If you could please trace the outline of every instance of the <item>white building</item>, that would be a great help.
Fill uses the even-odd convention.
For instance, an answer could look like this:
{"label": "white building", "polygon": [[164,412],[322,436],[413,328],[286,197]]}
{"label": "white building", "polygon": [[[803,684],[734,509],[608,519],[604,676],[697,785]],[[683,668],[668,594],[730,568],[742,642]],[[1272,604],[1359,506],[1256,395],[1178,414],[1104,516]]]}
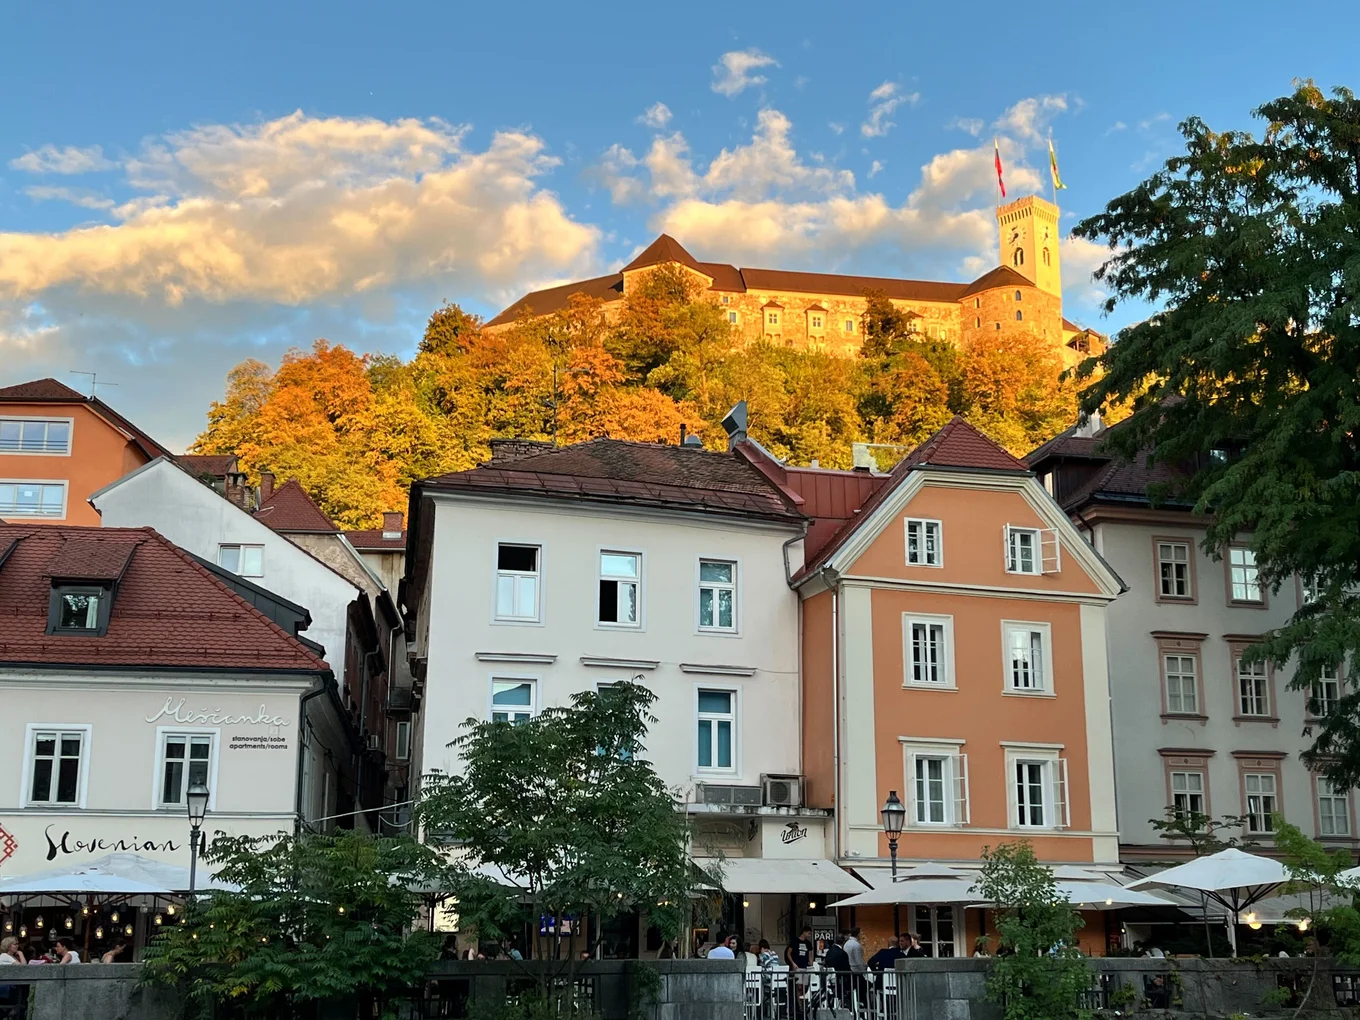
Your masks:
{"label": "white building", "polygon": [[[1148,494],[1151,487],[1176,481],[1179,473],[1167,466],[1120,462],[1101,449],[1102,436],[1071,431],[1033,452],[1026,460],[1130,589],[1109,608],[1108,638],[1121,855],[1127,861],[1164,860],[1175,851],[1150,823],[1171,810],[1245,818],[1241,834],[1269,848],[1275,811],[1310,835],[1335,845],[1356,845],[1353,794],[1335,790],[1301,763],[1298,754],[1311,744],[1309,696],[1286,687],[1293,671],[1241,663],[1241,653],[1266,632],[1287,622],[1305,594],[1293,579],[1276,593],[1260,582],[1249,545],[1235,543],[1220,562],[1203,552],[1204,525],[1187,503]],[[1340,695],[1342,678],[1329,677],[1320,686],[1319,712]]]}
{"label": "white building", "polygon": [[[664,782],[676,788],[696,817],[696,854],[716,847],[729,858],[727,888],[733,892],[788,894],[831,891],[848,876],[832,867],[828,886],[805,885],[809,869],[796,862],[826,859],[827,812],[802,808],[799,608],[787,580],[801,565],[805,520],[793,505],[741,452],[714,453],[693,445],[644,444],[601,439],[569,447],[518,441],[493,441],[493,458],[481,467],[420,482],[413,489],[405,602],[415,621],[416,675],[424,680],[424,768],[457,772],[456,754],[446,747],[469,716],[513,721],[568,702],[572,693],[637,678],[657,695],[647,753]],[[777,857],[790,861],[777,876],[736,858]],[[777,916],[745,924],[777,940]],[[782,915],[791,896],[774,896],[769,909]],[[744,899],[757,914],[763,906],[753,894]]]}
{"label": "white building", "polygon": [[265,836],[325,817],[358,741],[329,669],[313,648],[281,626],[299,607],[253,592],[258,609],[216,574],[152,530],[0,525],[0,705],[0,859],[0,878],[83,864],[111,852],[125,852],[182,867],[189,865],[186,789],[200,781],[211,791],[204,834]]}

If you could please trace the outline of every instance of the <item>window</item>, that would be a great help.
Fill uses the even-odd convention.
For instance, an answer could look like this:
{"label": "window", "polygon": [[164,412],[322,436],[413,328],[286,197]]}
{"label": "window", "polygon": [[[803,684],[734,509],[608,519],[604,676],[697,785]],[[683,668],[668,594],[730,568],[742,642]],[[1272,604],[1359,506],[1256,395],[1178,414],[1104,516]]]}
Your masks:
{"label": "window", "polygon": [[997,331],[1001,330],[1001,323],[998,321],[994,324]]}
{"label": "window", "polygon": [[1318,808],[1319,836],[1349,836],[1351,828],[1350,822],[1349,799],[1346,791],[1335,786],[1325,777],[1319,776],[1316,781]]}
{"label": "window", "polygon": [[1051,254],[1049,248],[1045,247],[1042,251],[1042,263],[1045,267],[1051,265]]}
{"label": "window", "polygon": [[714,690],[700,689],[698,693],[697,742],[697,762],[699,770],[735,772],[734,744],[735,708],[736,693],[729,690]]}
{"label": "window", "polygon": [[980,308],[980,298],[975,297],[974,301],[974,305],[975,309]]}
{"label": "window", "polygon": [[1334,668],[1322,669],[1318,679],[1313,684],[1308,708],[1311,715],[1317,718],[1323,718],[1335,712],[1341,696],[1341,682],[1338,670]]}
{"label": "window", "polygon": [[1277,810],[1277,776],[1273,773],[1245,773],[1243,777],[1246,800],[1247,829],[1252,833],[1273,833],[1273,815]]}
{"label": "window", "polygon": [[769,311],[767,314],[767,324],[771,326],[777,326],[779,323],[779,313],[774,311]]}
{"label": "window", "polygon": [[1299,574],[1300,594],[1300,606],[1307,605],[1315,601],[1319,598],[1322,586],[1320,574]]}
{"label": "window", "polygon": [[938,567],[942,566],[941,522],[936,520],[906,518],[905,522],[906,536],[906,564]]}
{"label": "window", "polygon": [[975,327],[980,329],[981,323],[981,319],[978,315],[975,319]]}
{"label": "window", "polygon": [[1007,526],[1007,571],[1012,573],[1033,574],[1040,574],[1040,541],[1038,529],[1018,528]]}
{"label": "window", "polygon": [[1048,643],[1048,627],[1043,625],[1020,623],[1005,623],[1003,627],[1006,651],[1007,689],[1012,692],[1036,693],[1049,691],[1046,643]]}
{"label": "window", "polygon": [[58,586],[53,591],[49,612],[49,633],[83,633],[98,634],[107,624],[106,603],[110,593],[105,588]]}
{"label": "window", "polygon": [[1047,827],[1052,824],[1049,809],[1048,772],[1050,763],[1042,761],[1017,760],[1014,764],[1017,815],[1016,824],[1021,827]]}
{"label": "window", "polygon": [[1263,599],[1254,551],[1243,547],[1230,547],[1229,552],[1229,565],[1231,596],[1233,602],[1262,603]]}
{"label": "window", "polygon": [[1172,807],[1175,814],[1182,819],[1205,815],[1204,774],[1200,772],[1184,771],[1174,771],[1169,774],[1172,797]]}
{"label": "window", "polygon": [[1270,715],[1269,680],[1266,663],[1262,662],[1245,663],[1239,655],[1236,664],[1238,679],[1240,716],[1268,717]]}
{"label": "window", "polygon": [[598,622],[604,624],[637,627],[640,621],[639,605],[640,587],[640,554],[605,551],[600,554],[600,566]]}
{"label": "window", "polygon": [[922,756],[915,757],[915,794],[916,820],[918,824],[945,824],[947,820],[946,793],[948,786],[949,761],[944,756]]}
{"label": "window", "polygon": [[730,324],[737,324],[739,319],[738,312],[734,310],[729,310],[728,315],[728,320]]}
{"label": "window", "polygon": [[1023,249],[1016,248],[1013,253],[1013,264],[1018,267],[1024,265],[1025,258]]}
{"label": "window", "polygon": [[221,567],[240,576],[253,577],[263,576],[263,545],[220,545],[218,562]]}
{"label": "window", "polygon": [[57,482],[0,481],[0,517],[32,517],[61,518],[65,517],[66,482]]}
{"label": "window", "polygon": [[1023,321],[1024,314],[1022,310],[1016,310],[1015,315],[1016,321]]}
{"label": "window", "polygon": [[730,295],[723,295],[721,298],[721,302],[724,306],[730,304]]}
{"label": "window", "polygon": [[1022,301],[1022,291],[1017,289],[1014,293],[1014,301],[1018,302]]}
{"label": "window", "polygon": [[538,622],[540,617],[539,604],[541,547],[529,545],[499,544],[497,554],[496,620]]}
{"label": "window", "polygon": [[7,419],[0,419],[0,453],[39,454],[69,454],[72,424],[70,419]]}
{"label": "window", "polygon": [[80,791],[83,755],[87,734],[84,730],[54,730],[36,730],[33,736],[29,796],[30,804],[54,804],[75,805],[81,801]]}
{"label": "window", "polygon": [[946,905],[940,906],[918,905],[913,908],[915,922],[913,930],[920,936],[920,946],[926,957],[951,958],[955,955],[955,922],[954,907]]}
{"label": "window", "polygon": [[823,329],[823,316],[820,314],[813,314],[811,317],[811,327],[815,329]]}
{"label": "window", "polygon": [[1188,542],[1158,541],[1157,546],[1157,566],[1159,578],[1159,591],[1161,599],[1193,599],[1190,571],[1190,546]]}
{"label": "window", "polygon": [[172,734],[164,734],[162,745],[162,765],[160,795],[160,806],[184,806],[186,790],[197,783],[207,787],[212,756],[213,738],[211,734]]}
{"label": "window", "polygon": [[846,319],[844,325],[844,332],[848,334],[853,334],[855,331],[855,324],[853,319]]}
{"label": "window", "polygon": [[1007,748],[1006,761],[1010,786],[1008,797],[1012,828],[1061,828],[1067,826],[1066,762],[1060,755],[1060,750],[1052,745],[1024,746],[1013,745]]}
{"label": "window", "polygon": [[517,724],[525,722],[533,716],[535,707],[536,681],[527,679],[510,678],[492,680],[492,697],[491,718],[492,722],[508,722]]}
{"label": "window", "polygon": [[1197,661],[1194,655],[1166,654],[1163,658],[1166,688],[1166,710],[1168,714],[1191,715],[1198,714],[1197,677]]}
{"label": "window", "polygon": [[953,687],[950,621],[949,617],[904,617],[904,634],[906,646],[906,685]]}
{"label": "window", "polygon": [[699,560],[699,627],[705,630],[736,631],[736,598],[737,566],[735,562],[714,560]]}
{"label": "window", "polygon": [[407,720],[397,721],[395,727],[395,756],[397,760],[408,760],[410,756],[411,723]]}

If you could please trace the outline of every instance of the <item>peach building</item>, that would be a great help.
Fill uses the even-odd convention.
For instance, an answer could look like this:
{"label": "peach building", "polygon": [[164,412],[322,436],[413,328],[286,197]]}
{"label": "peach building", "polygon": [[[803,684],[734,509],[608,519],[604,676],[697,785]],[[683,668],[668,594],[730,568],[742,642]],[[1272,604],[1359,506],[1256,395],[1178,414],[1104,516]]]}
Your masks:
{"label": "peach building", "polygon": [[[1123,585],[1023,463],[957,417],[885,474],[789,467],[746,443],[758,465],[811,517],[805,565],[793,578],[803,609],[803,765],[808,805],[835,810],[834,857],[878,889],[891,883],[889,843],[882,830],[879,807],[895,792],[906,807],[906,824],[898,845],[899,868],[951,866],[974,876],[983,847],[1025,838],[1061,878],[1102,878],[1119,872],[1106,640],[1106,609]],[[917,930],[934,955],[967,955],[987,923],[983,912],[959,903],[905,902],[902,928]],[[840,920],[865,926],[869,945],[891,933],[891,906],[871,906]],[[1096,952],[1104,946],[1103,920],[1090,916],[1082,944]]]}
{"label": "peach building", "polygon": [[957,343],[998,332],[1028,332],[1049,338],[1069,366],[1102,349],[1106,338],[1062,316],[1058,207],[1036,196],[1026,196],[997,209],[998,237],[1003,263],[973,281],[951,282],[750,268],[697,260],[671,236],[663,234],[617,273],[528,293],[487,322],[493,332],[526,317],[544,316],[562,310],[573,295],[583,294],[602,301],[607,317],[619,315],[625,298],[659,265],[679,265],[723,310],[741,342],[765,341],[793,347],[822,349],[849,355],[858,353],[867,292],[881,292],[910,317],[921,335]]}
{"label": "peach building", "polygon": [[99,526],[101,516],[87,503],[90,495],[160,456],[171,456],[167,450],[97,397],[87,397],[56,380],[48,378],[0,388],[0,519],[16,523],[52,523]]}

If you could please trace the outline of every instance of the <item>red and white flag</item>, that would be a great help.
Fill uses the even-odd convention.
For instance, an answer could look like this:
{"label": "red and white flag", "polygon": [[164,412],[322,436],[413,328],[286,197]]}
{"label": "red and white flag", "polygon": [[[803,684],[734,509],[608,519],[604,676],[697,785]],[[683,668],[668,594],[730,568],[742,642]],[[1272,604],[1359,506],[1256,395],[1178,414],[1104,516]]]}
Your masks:
{"label": "red and white flag", "polygon": [[1006,198],[1006,191],[1003,178],[1003,168],[997,139],[994,136],[994,163],[1000,194],[1002,198]]}

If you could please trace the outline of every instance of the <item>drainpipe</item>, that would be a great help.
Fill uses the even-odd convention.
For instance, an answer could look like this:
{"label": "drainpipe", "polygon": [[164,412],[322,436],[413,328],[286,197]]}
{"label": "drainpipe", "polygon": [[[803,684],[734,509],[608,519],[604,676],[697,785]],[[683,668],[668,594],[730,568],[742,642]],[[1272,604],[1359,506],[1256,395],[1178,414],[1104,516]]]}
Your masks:
{"label": "drainpipe", "polygon": [[[804,729],[804,682],[803,661],[804,621],[801,598],[794,591],[797,613],[797,691],[798,773],[805,776]],[[787,584],[792,588],[792,575],[789,552],[791,544],[800,541],[805,542],[811,522],[804,520],[800,534],[793,536],[782,544],[782,551]]]}
{"label": "drainpipe", "polygon": [[302,783],[305,747],[307,704],[310,700],[325,693],[328,685],[327,680],[323,677],[320,686],[304,695],[299,699],[298,746],[298,761],[295,785],[295,835],[300,834],[303,822],[302,803]]}
{"label": "drainpipe", "polygon": [[[845,805],[842,795],[842,775],[840,745],[840,689],[841,685],[840,652],[839,589],[828,582],[832,598],[832,634],[833,743],[834,809],[835,813],[834,838],[834,858],[838,864],[842,856],[842,846],[841,829],[844,818]],[[824,567],[819,573],[827,583],[828,569]]]}

